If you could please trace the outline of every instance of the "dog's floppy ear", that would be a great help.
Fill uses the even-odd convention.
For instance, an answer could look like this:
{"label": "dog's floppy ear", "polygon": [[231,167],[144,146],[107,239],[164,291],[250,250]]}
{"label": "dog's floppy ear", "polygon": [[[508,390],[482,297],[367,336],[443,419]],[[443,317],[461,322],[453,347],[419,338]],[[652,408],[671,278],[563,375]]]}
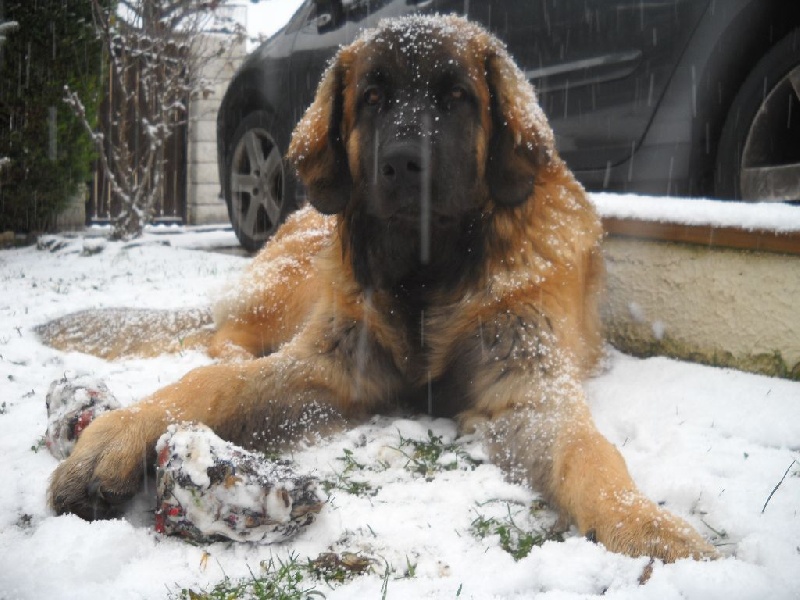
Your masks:
{"label": "dog's floppy ear", "polygon": [[492,123],[492,134],[489,141],[486,170],[486,178],[492,199],[499,205],[516,206],[524,202],[532,195],[538,171],[552,160],[554,152],[554,136],[534,93],[533,88],[503,48],[496,47],[488,53],[485,66],[490,95]]}
{"label": "dog's floppy ear", "polygon": [[342,132],[344,68],[341,64],[341,59],[337,56],[333,63],[328,67],[317,89],[315,98],[294,130],[287,157],[294,163],[301,179],[308,191],[311,204],[323,214],[336,214],[342,212],[350,199],[352,183]]}

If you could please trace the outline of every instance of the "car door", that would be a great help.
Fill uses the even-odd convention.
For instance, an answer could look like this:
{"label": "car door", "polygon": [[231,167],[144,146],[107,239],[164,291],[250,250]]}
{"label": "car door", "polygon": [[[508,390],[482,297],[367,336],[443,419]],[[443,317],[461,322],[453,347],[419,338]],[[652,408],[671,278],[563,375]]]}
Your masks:
{"label": "car door", "polygon": [[[493,0],[486,3],[473,3],[474,18],[489,20],[492,31],[505,40],[510,51],[538,92],[540,101],[555,131],[560,153],[574,170],[605,168],[622,162],[629,158],[644,135],[678,60],[710,0]],[[484,6],[478,15],[475,4]]]}
{"label": "car door", "polygon": [[481,23],[506,43],[511,54],[538,91],[540,102],[554,129],[560,153],[574,170],[596,170],[619,164],[630,157],[643,137],[680,56],[710,0],[315,0],[307,20],[296,36],[292,61],[291,88],[299,114],[291,115],[296,122],[312,98],[324,65],[337,47],[348,42],[363,28],[373,26],[382,18],[413,12],[461,14]]}
{"label": "car door", "polygon": [[510,52],[537,90],[540,102],[554,129],[560,153],[574,170],[598,169],[621,163],[629,158],[644,135],[678,60],[710,0],[406,0],[427,12],[457,12],[482,23],[506,43]]}

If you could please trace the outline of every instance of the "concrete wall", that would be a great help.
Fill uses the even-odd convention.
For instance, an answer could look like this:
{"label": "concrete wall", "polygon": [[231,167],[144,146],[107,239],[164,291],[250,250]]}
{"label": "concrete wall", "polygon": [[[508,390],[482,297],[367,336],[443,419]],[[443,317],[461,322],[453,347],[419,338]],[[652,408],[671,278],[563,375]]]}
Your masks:
{"label": "concrete wall", "polygon": [[232,45],[231,39],[216,36],[203,39],[198,45],[197,52],[204,56],[210,56],[201,75],[211,84],[212,93],[206,96],[195,97],[190,104],[187,143],[187,225],[201,225],[229,222],[225,203],[219,197],[220,190],[216,157],[216,116],[219,105],[229,82],[246,53],[244,41]]}
{"label": "concrete wall", "polygon": [[796,256],[609,237],[604,246],[608,272],[608,290],[603,312],[609,341],[624,351],[639,355],[661,354],[715,365],[736,367],[744,370],[800,379],[800,256]]}

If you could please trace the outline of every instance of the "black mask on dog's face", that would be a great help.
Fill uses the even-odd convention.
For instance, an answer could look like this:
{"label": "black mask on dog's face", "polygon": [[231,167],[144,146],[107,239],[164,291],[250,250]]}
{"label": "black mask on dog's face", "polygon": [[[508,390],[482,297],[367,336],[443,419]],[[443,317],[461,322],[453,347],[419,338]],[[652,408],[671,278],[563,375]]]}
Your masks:
{"label": "black mask on dog's face", "polygon": [[[498,42],[479,27],[455,17],[450,25],[420,17],[394,21],[342,49],[320,84],[317,97],[296,130],[290,153],[307,187],[311,203],[324,214],[343,214],[348,227],[360,230],[348,237],[358,244],[372,238],[371,256],[353,259],[380,263],[365,270],[383,270],[383,278],[393,280],[426,271],[427,277],[448,276],[447,270],[468,268],[439,258],[437,250],[451,256],[455,250],[474,257],[481,251],[468,240],[480,229],[482,216],[494,210],[519,206],[532,196],[538,168],[548,159],[552,143],[526,111],[539,108],[529,87]],[[532,108],[521,105],[511,84],[524,86]]]}

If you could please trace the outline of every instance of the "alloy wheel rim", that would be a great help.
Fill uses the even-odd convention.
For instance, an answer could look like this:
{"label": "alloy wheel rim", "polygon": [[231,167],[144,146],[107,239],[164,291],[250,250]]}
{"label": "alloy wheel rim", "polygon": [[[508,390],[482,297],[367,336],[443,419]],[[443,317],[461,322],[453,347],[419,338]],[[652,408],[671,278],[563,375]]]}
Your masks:
{"label": "alloy wheel rim", "polygon": [[247,131],[238,142],[233,155],[231,174],[231,193],[232,211],[237,228],[257,242],[262,242],[269,238],[280,223],[283,203],[283,167],[280,151],[266,130],[255,128]]}

